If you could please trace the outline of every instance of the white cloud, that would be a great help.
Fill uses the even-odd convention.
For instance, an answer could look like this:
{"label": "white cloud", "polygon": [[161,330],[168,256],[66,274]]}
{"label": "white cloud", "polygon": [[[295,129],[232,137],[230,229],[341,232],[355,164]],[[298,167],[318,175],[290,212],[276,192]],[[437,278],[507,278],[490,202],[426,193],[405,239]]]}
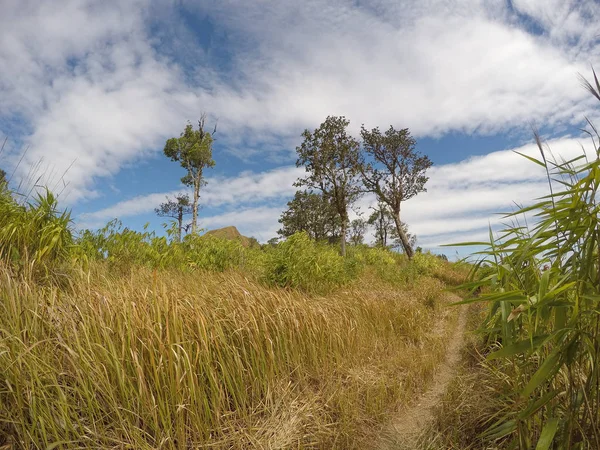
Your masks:
{"label": "white cloud", "polygon": [[[235,177],[228,178],[222,177],[207,177],[208,184],[201,193],[201,206],[213,208],[228,205],[240,206],[274,199],[282,201],[282,207],[278,208],[277,218],[283,206],[294,194],[297,188],[293,186],[294,181],[303,173],[303,169],[292,166],[287,166],[260,173],[244,172]],[[88,227],[94,228],[114,218],[122,218],[135,216],[152,212],[160,203],[164,202],[166,197],[172,197],[185,192],[184,188],[176,191],[138,196],[119,202],[114,205],[95,212],[81,214],[78,218],[78,225],[82,228]],[[206,219],[200,217],[202,227],[206,221],[217,220],[210,218]],[[238,216],[224,215],[233,219]]]}
{"label": "white cloud", "polygon": [[[183,122],[204,110],[219,118],[222,144],[246,158],[289,157],[303,127],[316,127],[329,113],[349,116],[355,129],[360,125],[409,127],[416,136],[439,135],[454,130],[470,133],[491,133],[522,129],[532,121],[554,127],[580,122],[584,114],[599,117],[575,76],[577,72],[589,73],[589,63],[598,60],[599,6],[595,1],[513,0],[514,9],[493,0],[373,0],[366,2],[320,0],[265,2],[210,1],[180,5],[190,14],[209,17],[216,29],[230,37],[228,69],[209,66],[201,49],[194,49],[194,73],[183,73],[182,65],[170,58],[191,55],[184,43],[193,34],[169,32],[186,26],[180,21],[152,36],[150,23],[178,19],[171,3],[158,0],[117,1],[63,0],[59,4],[30,0],[4,0],[1,14],[0,72],[0,121],[16,117],[27,124],[27,134],[11,137],[31,146],[19,171],[24,178],[41,159],[42,183],[53,185],[73,162],[66,175],[71,203],[99,195],[98,180],[118,173],[121,167],[160,149],[166,138],[179,130]],[[523,163],[499,154],[433,170],[429,193],[419,197],[420,208],[406,205],[407,222],[426,223],[432,211],[468,213],[459,203],[482,206],[485,197],[490,208],[509,206],[508,198],[539,187],[520,184],[499,197],[497,183],[533,181]],[[207,202],[259,201],[263,191],[272,192],[277,183],[293,194],[285,174],[281,178],[226,180],[232,187],[227,191],[224,181],[206,193]],[[485,181],[459,175],[467,167]],[[438,189],[436,180],[447,180],[448,186]],[[503,167],[508,173],[498,174],[495,167]],[[472,194],[478,188],[486,195]]]}

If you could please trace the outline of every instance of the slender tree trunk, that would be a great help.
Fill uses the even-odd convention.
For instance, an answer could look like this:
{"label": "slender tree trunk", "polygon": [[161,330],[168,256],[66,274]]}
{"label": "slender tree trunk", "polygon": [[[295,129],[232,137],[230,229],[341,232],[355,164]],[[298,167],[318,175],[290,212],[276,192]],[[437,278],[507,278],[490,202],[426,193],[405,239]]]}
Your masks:
{"label": "slender tree trunk", "polygon": [[341,232],[341,254],[344,258],[346,255],[346,239],[347,221],[346,219],[342,219]]}
{"label": "slender tree trunk", "polygon": [[183,208],[181,207],[179,207],[178,216],[178,242],[181,243],[182,239],[183,218]]}
{"label": "slender tree trunk", "polygon": [[193,203],[192,208],[193,212],[192,223],[192,234],[196,234],[197,226],[198,207],[199,197],[200,181],[197,179],[195,179],[194,182]]}
{"label": "slender tree trunk", "polygon": [[406,254],[409,259],[412,259],[414,252],[408,240],[408,238],[401,225],[400,215],[400,211],[398,211],[393,213],[397,233],[400,238],[403,247]]}

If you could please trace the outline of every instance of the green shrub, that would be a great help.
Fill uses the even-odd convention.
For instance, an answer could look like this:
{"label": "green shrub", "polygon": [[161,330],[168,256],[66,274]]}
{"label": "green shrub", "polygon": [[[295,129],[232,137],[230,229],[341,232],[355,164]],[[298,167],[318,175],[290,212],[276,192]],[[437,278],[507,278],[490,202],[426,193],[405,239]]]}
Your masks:
{"label": "green shrub", "polygon": [[[209,235],[197,236],[199,235],[187,235],[181,246],[186,260],[186,264],[189,268],[219,271],[223,271],[227,269],[243,265],[245,250],[241,243],[235,240],[222,239]],[[177,246],[176,243],[171,246]]]}
{"label": "green shrub", "polygon": [[415,253],[411,263],[415,268],[417,272],[422,275],[430,275],[440,268],[441,268],[444,263],[442,260],[435,255],[429,252],[424,253]]}
{"label": "green shrub", "polygon": [[307,291],[324,292],[348,282],[356,273],[359,269],[355,261],[347,261],[331,246],[315,242],[305,233],[296,233],[284,241],[267,250],[267,257],[265,261],[265,270],[264,277],[269,284],[286,287],[299,288]]}

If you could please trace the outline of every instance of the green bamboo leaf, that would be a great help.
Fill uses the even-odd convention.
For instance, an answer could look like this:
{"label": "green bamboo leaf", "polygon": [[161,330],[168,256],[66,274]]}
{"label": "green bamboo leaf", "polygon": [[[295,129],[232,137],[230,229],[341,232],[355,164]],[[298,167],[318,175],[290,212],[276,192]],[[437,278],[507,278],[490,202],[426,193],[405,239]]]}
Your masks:
{"label": "green bamboo leaf", "polygon": [[536,446],[536,450],[548,450],[553,440],[558,428],[559,420],[555,418],[552,418],[547,421],[542,430],[540,437]]}
{"label": "green bamboo leaf", "polygon": [[515,431],[518,423],[514,420],[509,420],[487,430],[481,436],[491,440],[499,439],[506,436],[511,433]]}
{"label": "green bamboo leaf", "polygon": [[522,397],[527,397],[538,387],[544,382],[554,376],[558,371],[562,363],[561,358],[560,347],[552,352],[544,361],[540,367],[531,378],[522,393]]}
{"label": "green bamboo leaf", "polygon": [[520,341],[508,346],[503,347],[503,348],[488,355],[486,359],[491,360],[507,357],[526,352],[526,351],[531,350],[533,351],[543,344],[548,335],[544,335],[542,336],[538,336],[531,340],[527,339],[527,340]]}
{"label": "green bamboo leaf", "polygon": [[532,403],[524,410],[519,413],[518,417],[520,420],[524,420],[528,418],[534,414],[553,399],[560,393],[558,390],[554,390],[548,392],[540,398]]}
{"label": "green bamboo leaf", "polygon": [[513,152],[543,167],[545,167],[544,163],[541,161],[535,158],[529,156],[517,151],[515,151]]}

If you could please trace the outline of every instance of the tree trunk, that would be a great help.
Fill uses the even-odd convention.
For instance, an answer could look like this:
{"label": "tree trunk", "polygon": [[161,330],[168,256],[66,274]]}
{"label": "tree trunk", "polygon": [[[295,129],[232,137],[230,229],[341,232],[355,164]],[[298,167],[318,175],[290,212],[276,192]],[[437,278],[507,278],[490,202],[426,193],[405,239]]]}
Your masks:
{"label": "tree trunk", "polygon": [[393,213],[397,233],[400,238],[403,247],[406,254],[409,260],[413,258],[414,252],[403,229],[402,229],[400,217],[400,211]]}
{"label": "tree trunk", "polygon": [[347,221],[344,219],[342,219],[341,232],[341,254],[344,258],[346,255],[346,237]]}
{"label": "tree trunk", "polygon": [[178,242],[181,243],[182,239],[183,218],[183,210],[181,206],[179,207],[178,216]]}
{"label": "tree trunk", "polygon": [[192,234],[196,234],[197,226],[198,206],[199,198],[199,194],[200,184],[199,180],[195,179],[194,182],[193,203],[192,208],[193,212],[192,225]]}

